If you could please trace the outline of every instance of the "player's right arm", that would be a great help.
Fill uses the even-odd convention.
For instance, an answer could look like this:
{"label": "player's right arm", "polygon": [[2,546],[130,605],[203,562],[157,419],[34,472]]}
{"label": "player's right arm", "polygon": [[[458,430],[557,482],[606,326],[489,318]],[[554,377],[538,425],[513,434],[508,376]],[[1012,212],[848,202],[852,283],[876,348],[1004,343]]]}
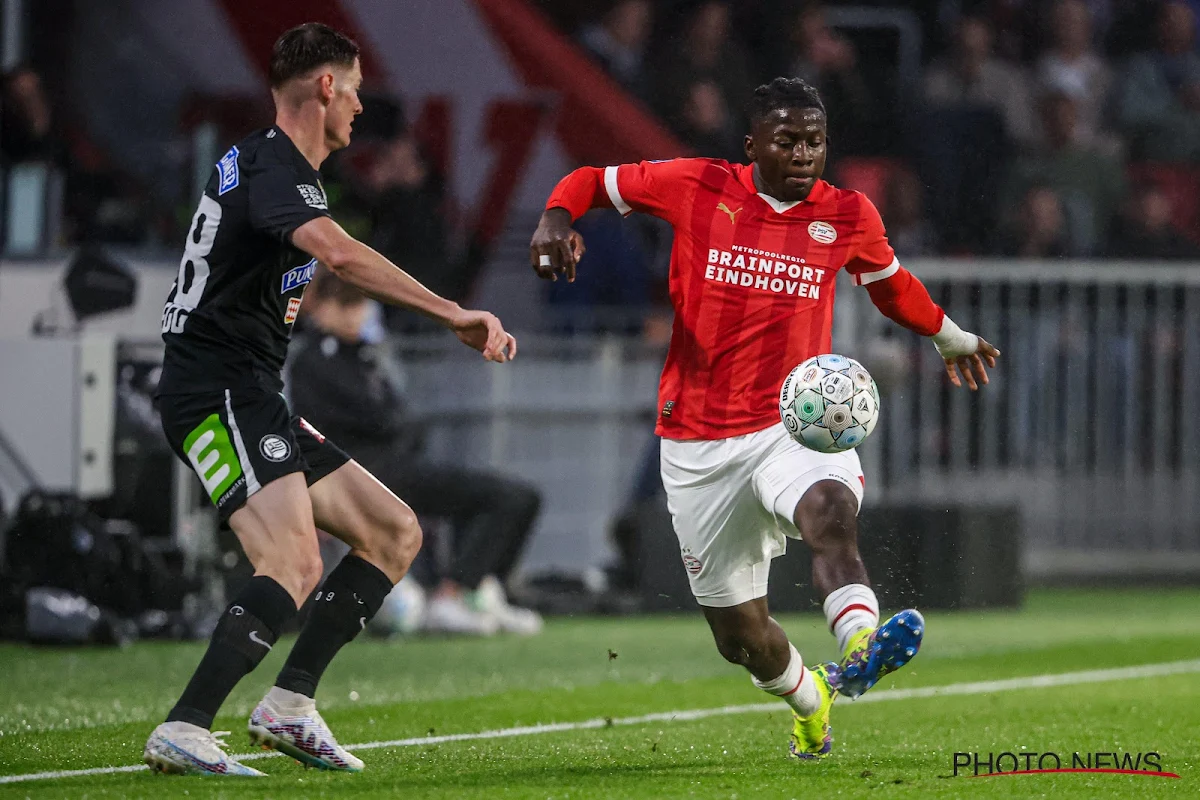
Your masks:
{"label": "player's right arm", "polygon": [[516,355],[516,339],[504,330],[498,318],[488,312],[464,309],[456,303],[436,294],[373,249],[352,237],[329,216],[320,216],[297,227],[291,234],[291,241],[297,247],[315,258],[344,280],[354,285],[367,295],[382,302],[407,308],[434,319],[454,331],[461,341],[479,351],[489,360],[501,363]]}
{"label": "player's right arm", "polygon": [[552,191],[530,245],[531,266],[542,279],[555,280],[560,272],[573,282],[577,265],[585,250],[582,236],[570,226],[592,208],[615,208],[624,215],[637,211],[654,215],[674,224],[675,215],[687,190],[688,181],[695,179],[703,168],[712,162],[706,159],[673,159],[665,161],[642,162],[602,168],[582,167],[565,176]]}

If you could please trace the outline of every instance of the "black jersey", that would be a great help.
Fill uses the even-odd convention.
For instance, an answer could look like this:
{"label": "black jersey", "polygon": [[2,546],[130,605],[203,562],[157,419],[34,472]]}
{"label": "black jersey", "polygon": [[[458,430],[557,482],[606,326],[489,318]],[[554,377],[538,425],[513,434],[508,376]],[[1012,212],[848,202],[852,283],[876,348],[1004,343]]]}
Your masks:
{"label": "black jersey", "polygon": [[319,172],[312,167],[284,132],[274,127],[257,132],[236,145],[218,162],[206,187],[188,233],[178,275],[165,304],[162,320],[162,334],[166,347],[158,394],[178,394],[237,388],[261,388],[276,392],[283,388],[280,373],[305,287],[315,272],[317,261],[291,244],[290,236],[297,227],[315,218],[329,215]]}

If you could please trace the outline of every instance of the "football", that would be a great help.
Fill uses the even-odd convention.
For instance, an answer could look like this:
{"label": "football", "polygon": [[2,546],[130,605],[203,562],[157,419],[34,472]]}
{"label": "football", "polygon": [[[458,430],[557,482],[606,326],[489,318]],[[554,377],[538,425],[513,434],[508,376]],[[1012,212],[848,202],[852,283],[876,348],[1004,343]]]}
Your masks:
{"label": "football", "polygon": [[794,368],[783,383],[780,394],[780,412],[782,420],[790,435],[803,446],[822,453],[844,452],[858,446],[876,428],[880,407],[878,388],[870,374],[859,362],[841,355],[826,354],[813,357]]}

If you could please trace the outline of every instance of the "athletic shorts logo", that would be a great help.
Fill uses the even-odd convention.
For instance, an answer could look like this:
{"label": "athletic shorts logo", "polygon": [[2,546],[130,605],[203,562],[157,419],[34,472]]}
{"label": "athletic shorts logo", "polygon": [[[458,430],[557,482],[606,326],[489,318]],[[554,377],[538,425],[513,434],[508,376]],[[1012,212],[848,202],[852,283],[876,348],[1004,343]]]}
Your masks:
{"label": "athletic shorts logo", "polygon": [[230,613],[234,616],[239,616],[244,615],[245,611],[243,607],[239,605],[235,605],[230,608]]}
{"label": "athletic shorts logo", "polygon": [[675,405],[675,401],[671,400],[665,402],[661,413],[663,417],[671,418]]}
{"label": "athletic shorts logo", "polygon": [[302,301],[302,297],[291,297],[288,302],[284,319],[284,324],[289,325],[294,323],[297,317]]}
{"label": "athletic shorts logo", "polygon": [[297,188],[306,205],[319,210],[327,210],[327,200],[325,195],[321,188],[308,184],[298,184]]}
{"label": "athletic shorts logo", "polygon": [[239,186],[240,176],[237,158],[239,154],[238,148],[234,146],[221,158],[217,165],[220,177],[218,189],[218,197]]}
{"label": "athletic shorts logo", "polygon": [[281,282],[281,287],[280,294],[286,294],[291,291],[307,284],[313,279],[317,265],[317,260],[314,258],[304,265],[294,268],[283,274]]}
{"label": "athletic shorts logo", "polygon": [[182,449],[214,504],[242,477],[242,469],[227,429],[215,412],[208,417],[185,438]]}
{"label": "athletic shorts logo", "polygon": [[808,225],[808,232],[811,238],[821,244],[832,244],[837,238],[837,233],[835,228],[829,223],[822,221],[814,221]]}
{"label": "athletic shorts logo", "polygon": [[697,558],[690,554],[683,555],[683,561],[686,571],[693,575],[698,575],[702,570],[702,562]]}
{"label": "athletic shorts logo", "polygon": [[291,448],[287,440],[280,436],[275,434],[268,434],[263,436],[259,443],[259,449],[264,458],[270,461],[278,463],[287,459],[291,453]]}

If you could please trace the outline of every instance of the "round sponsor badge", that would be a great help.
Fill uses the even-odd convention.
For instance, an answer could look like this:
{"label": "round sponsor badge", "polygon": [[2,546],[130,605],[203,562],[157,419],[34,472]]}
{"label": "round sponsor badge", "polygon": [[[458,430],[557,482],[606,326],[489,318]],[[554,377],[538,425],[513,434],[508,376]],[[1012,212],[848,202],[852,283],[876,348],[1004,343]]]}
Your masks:
{"label": "round sponsor badge", "polygon": [[268,460],[274,462],[281,462],[289,457],[291,448],[289,443],[281,436],[274,434],[268,434],[261,438],[259,445],[260,453]]}
{"label": "round sponsor badge", "polygon": [[837,233],[834,227],[829,223],[822,221],[813,221],[808,227],[808,232],[811,238],[821,244],[832,244],[837,238]]}

